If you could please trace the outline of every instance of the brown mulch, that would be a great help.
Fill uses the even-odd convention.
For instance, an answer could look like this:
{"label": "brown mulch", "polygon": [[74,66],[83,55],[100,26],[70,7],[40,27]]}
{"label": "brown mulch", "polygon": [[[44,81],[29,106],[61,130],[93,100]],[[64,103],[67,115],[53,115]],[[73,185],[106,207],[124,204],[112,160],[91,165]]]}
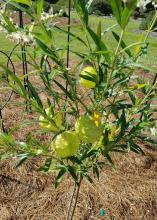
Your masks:
{"label": "brown mulch", "polygon": [[[146,151],[150,154],[144,157],[131,153],[130,155],[115,155],[113,156],[116,162],[116,168],[107,168],[101,173],[101,177],[99,181],[95,180],[93,185],[85,181],[83,182],[75,215],[75,220],[99,219],[99,210],[103,207],[106,211],[106,219],[127,220],[156,220],[157,214],[157,152],[152,152],[150,149]],[[73,185],[69,178],[65,178],[59,187],[56,190],[53,185],[54,179],[53,173],[45,174],[35,171],[39,165],[40,159],[33,159],[15,170],[15,160],[1,162],[0,167],[0,187],[1,191],[0,196],[0,219],[8,220],[11,219],[42,219],[46,220],[49,219],[64,220],[72,191]]]}

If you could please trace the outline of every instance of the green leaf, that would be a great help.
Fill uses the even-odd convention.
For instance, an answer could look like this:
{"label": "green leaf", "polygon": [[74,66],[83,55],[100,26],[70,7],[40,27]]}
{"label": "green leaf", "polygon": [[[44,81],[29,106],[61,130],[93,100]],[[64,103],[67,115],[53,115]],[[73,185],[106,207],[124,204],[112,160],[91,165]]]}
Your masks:
{"label": "green leaf", "polygon": [[[27,98],[27,94],[25,89],[21,82],[21,80],[14,74],[16,73],[14,73],[2,64],[0,64],[0,65],[7,73],[11,78],[14,83],[15,81],[15,84],[14,85],[10,85],[20,96],[25,98],[26,100]],[[19,91],[16,87],[17,84],[20,89]]]}
{"label": "green leaf", "polygon": [[16,165],[16,168],[20,167],[28,158],[28,155],[23,155],[25,156],[22,156]]}
{"label": "green leaf", "polygon": [[92,184],[93,182],[92,178],[87,174],[83,176]]}
{"label": "green leaf", "polygon": [[97,29],[97,35],[101,40],[101,32],[102,34],[101,25],[101,21],[99,21]]}
{"label": "green leaf", "polygon": [[69,35],[73,37],[82,43],[87,47],[87,45],[85,41],[79,37],[74,34],[63,29],[57,26],[55,26],[55,28],[64,33],[68,34],[69,32]]}
{"label": "green leaf", "polygon": [[98,35],[89,27],[88,26],[87,30],[91,37],[95,43],[96,46],[99,51],[102,51],[106,53],[103,53],[104,56],[107,62],[110,63],[110,56],[109,52],[110,53],[108,49],[107,48],[107,47]]}
{"label": "green leaf", "polygon": [[120,26],[121,26],[121,22],[122,10],[123,10],[122,5],[122,0],[109,0],[113,13],[116,19]]}
{"label": "green leaf", "polygon": [[131,91],[128,92],[128,93],[130,97],[133,104],[134,106],[136,103],[136,98],[135,94]]}
{"label": "green leaf", "polygon": [[78,183],[78,177],[76,173],[75,168],[69,165],[68,165],[67,169],[68,167],[68,171],[76,183]]}
{"label": "green leaf", "polygon": [[10,32],[12,32],[16,31],[16,28],[15,27],[9,19],[8,17],[3,14],[0,13],[0,20],[4,20],[3,21],[7,26],[4,27]]}
{"label": "green leaf", "polygon": [[55,184],[55,188],[57,188],[60,183],[61,182],[63,177],[66,172],[67,171],[65,167],[61,168],[61,170],[59,172],[57,178],[56,176]]}
{"label": "green leaf", "polygon": [[13,2],[24,4],[28,6],[31,6],[32,4],[31,0],[10,0]]}
{"label": "green leaf", "polygon": [[[120,45],[122,48],[123,49],[124,49],[126,53],[127,53],[129,57],[132,57],[132,54],[130,50],[128,49],[125,50],[125,49],[127,46],[123,40],[122,40]],[[116,34],[113,30],[112,33],[117,42],[121,41],[120,40],[120,36],[119,38],[118,34]]]}
{"label": "green leaf", "polygon": [[94,164],[93,167],[93,174],[96,174],[98,181],[99,179],[99,169],[97,164]]}
{"label": "green leaf", "polygon": [[71,99],[73,102],[74,100],[74,99],[70,92],[67,91],[58,81],[54,80],[53,80],[58,87],[63,91],[65,95]]}
{"label": "green leaf", "polygon": [[40,167],[38,171],[41,171],[48,172],[50,168],[52,162],[52,158],[50,157],[51,158],[47,158],[45,162],[44,166]]}
{"label": "green leaf", "polygon": [[86,7],[85,0],[73,0],[74,4],[74,6],[80,18],[80,19],[85,27],[89,26],[88,25],[88,11]]}
{"label": "green leaf", "polygon": [[114,165],[114,163],[109,154],[106,154],[105,156],[109,162],[113,165]]}
{"label": "green leaf", "polygon": [[121,130],[117,138],[117,141],[121,139],[123,137],[128,126],[128,124],[126,120],[125,110],[123,107],[122,111],[121,118],[120,116],[119,122],[121,126]]}
{"label": "green leaf", "polygon": [[28,88],[30,92],[31,97],[35,99],[40,107],[41,108],[43,109],[43,105],[41,100],[36,90],[30,82],[28,82]]}
{"label": "green leaf", "polygon": [[132,14],[133,11],[128,9],[129,8],[125,8],[123,11],[122,15],[121,24],[122,29],[124,30],[126,26],[128,23],[129,19]]}
{"label": "green leaf", "polygon": [[130,0],[132,1],[128,0],[130,1],[126,1],[124,9],[121,16],[121,25],[122,29],[126,29],[125,28],[128,23],[129,19],[133,13],[137,6],[137,0]]}
{"label": "green leaf", "polygon": [[140,153],[143,155],[145,155],[145,153],[140,146],[132,141],[130,143],[130,150],[134,152],[139,154]]}
{"label": "green leaf", "polygon": [[37,17],[40,18],[41,16],[41,14],[43,10],[43,5],[44,1],[42,0],[38,0],[37,3]]}
{"label": "green leaf", "polygon": [[46,55],[48,55],[51,59],[52,57],[52,60],[56,62],[59,66],[63,66],[63,64],[60,59],[58,55],[54,49],[54,51],[52,50],[44,43],[39,39],[37,38],[35,38],[36,41],[39,46],[43,51],[45,54]]}
{"label": "green leaf", "polygon": [[[97,83],[97,77],[94,77],[91,73],[91,77],[90,75],[88,76],[89,75],[84,75],[80,74],[79,76],[84,79],[90,81]],[[88,72],[88,74],[89,74],[89,73]]]}
{"label": "green leaf", "polygon": [[31,9],[33,8],[31,7],[30,6],[28,10],[28,7],[24,7],[27,5],[24,5],[17,3],[14,1],[9,1],[9,3],[8,4],[16,8],[17,9],[23,11],[21,12],[25,12],[33,19],[34,19],[33,15],[33,11]]}

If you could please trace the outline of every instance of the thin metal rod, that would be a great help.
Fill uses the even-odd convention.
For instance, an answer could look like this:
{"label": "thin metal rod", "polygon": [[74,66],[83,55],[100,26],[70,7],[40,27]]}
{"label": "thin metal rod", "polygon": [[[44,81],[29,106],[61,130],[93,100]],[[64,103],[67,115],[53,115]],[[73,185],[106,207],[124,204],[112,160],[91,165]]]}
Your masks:
{"label": "thin metal rod", "polygon": [[[7,100],[3,105],[4,106],[0,107],[0,128],[1,128],[3,132],[7,133],[6,129],[5,129],[3,116],[2,112],[3,110],[7,105],[11,98],[13,94],[13,89],[10,93],[10,94]],[[13,63],[11,59],[11,56],[16,47],[16,45],[12,50],[10,54],[8,55],[4,52],[0,50],[0,53],[4,55],[5,57],[6,55],[7,61],[7,68],[9,67],[9,63],[11,64],[14,75],[15,73],[15,68]]]}
{"label": "thin metal rod", "polygon": [[[66,59],[67,58],[66,60],[67,74],[69,73],[69,69],[70,55],[70,44],[69,46],[70,42],[70,38],[71,24],[71,0],[69,0],[68,11],[68,36],[67,40],[68,44],[67,51],[67,55]],[[65,105],[64,103],[64,105],[65,110],[67,105],[67,101],[68,97],[66,95]],[[68,89],[68,83],[66,80],[66,92]],[[66,118],[66,114],[65,112],[64,118]]]}
{"label": "thin metal rod", "polygon": [[71,0],[69,0],[68,13],[68,41],[67,56],[67,68],[69,68],[70,54],[70,47],[69,42],[70,44],[70,38],[71,24]]}
{"label": "thin metal rod", "polygon": [[[26,50],[25,45],[23,45],[21,46],[22,54],[22,59],[23,73],[24,77],[25,75],[27,76],[25,77],[24,78],[24,87],[27,92],[29,92],[28,89],[28,85],[29,81],[27,73],[28,73],[27,60],[26,54]],[[22,28],[23,30],[24,26],[23,17],[23,13],[20,9],[19,12],[19,22],[20,28]],[[26,110],[28,110],[28,104],[26,100]]]}

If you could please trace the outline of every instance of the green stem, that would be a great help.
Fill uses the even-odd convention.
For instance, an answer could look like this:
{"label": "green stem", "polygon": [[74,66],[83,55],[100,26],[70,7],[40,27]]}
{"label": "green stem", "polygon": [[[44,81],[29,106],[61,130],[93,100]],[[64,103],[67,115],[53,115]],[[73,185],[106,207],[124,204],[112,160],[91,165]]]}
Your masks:
{"label": "green stem", "polygon": [[78,184],[75,182],[73,191],[70,202],[68,211],[67,215],[66,220],[73,220],[74,215],[78,199],[80,188],[82,180],[82,178],[81,176]]}
{"label": "green stem", "polygon": [[149,34],[150,34],[153,27],[157,19],[157,11],[156,11],[154,16],[152,20],[152,22],[147,32],[144,42],[146,42],[149,36]]}
{"label": "green stem", "polygon": [[122,41],[125,31],[126,30],[122,30],[121,33],[120,39],[119,40],[118,45],[116,49],[114,58],[113,63],[111,67],[111,71],[108,79],[107,85],[107,89],[108,89],[108,85],[109,86],[112,79],[112,74],[113,76],[114,69],[116,62],[118,54]]}

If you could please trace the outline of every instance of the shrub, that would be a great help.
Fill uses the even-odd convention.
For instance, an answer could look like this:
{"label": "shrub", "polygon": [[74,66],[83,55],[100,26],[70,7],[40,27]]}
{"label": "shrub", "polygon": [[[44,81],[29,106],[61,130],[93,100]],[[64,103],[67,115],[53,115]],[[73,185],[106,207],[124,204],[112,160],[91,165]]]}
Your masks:
{"label": "shrub", "polygon": [[[68,7],[69,1],[67,0],[59,0],[56,4],[52,4],[53,8],[54,8],[54,12],[57,13],[62,9],[66,12],[66,10]],[[71,5],[73,5],[72,1],[71,0]]]}
{"label": "shrub", "polygon": [[92,13],[98,15],[108,15],[112,14],[112,11],[109,3],[108,0],[97,0],[93,2],[89,10],[89,13],[92,14]]}
{"label": "shrub", "polygon": [[[155,13],[156,12],[152,11],[148,13],[145,13],[144,18],[143,18],[141,23],[140,24],[139,29],[142,30],[148,30],[151,24],[153,18],[155,14]],[[153,29],[157,28],[157,20],[154,24]]]}

